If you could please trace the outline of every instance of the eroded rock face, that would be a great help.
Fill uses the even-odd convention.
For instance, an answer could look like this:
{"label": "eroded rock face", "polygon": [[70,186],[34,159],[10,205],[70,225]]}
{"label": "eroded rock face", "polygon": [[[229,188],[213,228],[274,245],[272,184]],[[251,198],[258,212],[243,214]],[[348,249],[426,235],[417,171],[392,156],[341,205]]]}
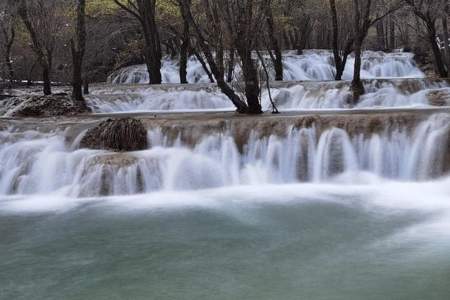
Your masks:
{"label": "eroded rock face", "polygon": [[148,149],[147,131],[141,121],[131,118],[123,118],[121,119],[109,119],[100,123],[99,125],[89,130],[82,139],[79,147],[84,148],[108,150],[117,152],[136,151]]}
{"label": "eroded rock face", "polygon": [[427,98],[428,98],[430,104],[434,106],[446,106],[450,104],[450,91],[444,90],[435,90],[437,91],[432,91],[427,94]]}
{"label": "eroded rock face", "polygon": [[0,113],[10,117],[41,117],[64,116],[70,116],[90,112],[90,109],[82,106],[73,101],[69,95],[65,94],[52,94],[54,95],[42,96],[36,96],[36,95],[16,97],[10,98],[2,101]]}

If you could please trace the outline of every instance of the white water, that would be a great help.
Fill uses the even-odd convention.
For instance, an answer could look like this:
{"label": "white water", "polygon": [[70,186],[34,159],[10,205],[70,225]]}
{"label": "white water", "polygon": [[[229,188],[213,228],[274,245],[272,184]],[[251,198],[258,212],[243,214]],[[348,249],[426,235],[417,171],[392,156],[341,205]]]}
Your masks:
{"label": "white water", "polygon": [[[228,98],[214,87],[206,87],[200,88],[195,91],[188,88],[176,87],[163,89],[146,87],[130,89],[122,88],[115,88],[110,86],[95,88],[87,100],[89,105],[98,113],[127,112],[190,111],[226,110],[231,111],[234,107]],[[299,83],[287,88],[272,88],[271,93],[278,108],[282,111],[297,110],[349,108],[349,101],[353,98],[348,84],[338,85],[326,83],[303,84]],[[442,93],[441,105],[450,106],[450,87],[445,83],[435,83],[415,82],[422,87],[420,91],[411,92],[398,85],[398,83],[386,81],[380,84],[376,80],[366,84],[366,93],[357,105],[352,107],[357,109],[366,108],[393,107],[429,107],[435,103],[431,102],[433,93]],[[271,106],[267,90],[263,90],[261,98],[262,106],[265,111],[271,110]]]}
{"label": "white water", "polygon": [[[21,126],[0,131],[0,270],[0,299],[74,299],[123,297],[133,299],[351,299],[427,299],[431,295],[438,299],[448,299],[450,232],[450,155],[450,113],[435,114],[420,122],[391,113],[385,120],[380,114],[368,115],[368,121],[346,115],[340,128],[329,128],[319,114],[310,127],[288,127],[282,135],[280,131],[290,119],[279,121],[284,124],[231,121],[219,129],[197,126],[152,127],[147,133],[151,147],[144,151],[118,154],[105,151],[77,149],[81,134],[72,141],[74,128],[48,133],[21,130]],[[88,103],[98,112],[212,110],[233,109],[228,101],[211,86],[195,91],[172,88],[167,92],[157,89],[107,88],[96,88]],[[368,84],[366,93],[357,108],[416,106],[430,106],[430,93],[444,94],[432,100],[445,106],[450,89],[444,85],[407,86],[387,82]],[[300,85],[272,90],[281,110],[317,108],[345,108],[348,88],[318,83],[315,87]],[[306,69],[312,77],[326,75],[327,69],[325,63],[317,72]],[[248,124],[255,124],[247,140]],[[263,95],[263,106],[268,109],[267,95]],[[339,113],[331,124],[341,124]],[[389,66],[382,66],[381,71],[388,75]],[[371,122],[372,116],[380,116],[379,122]],[[416,118],[422,118],[422,112],[418,109]]]}
{"label": "white water", "polygon": [[[139,83],[144,84],[149,82],[149,76],[146,65],[136,65],[134,66],[126,67],[117,71],[110,75],[108,81],[114,84],[124,84]],[[210,82],[208,77],[200,63],[194,56],[188,59],[187,78],[189,83],[206,83]],[[178,62],[167,58],[165,58],[162,62],[161,74],[163,83],[180,83]]]}
{"label": "white water", "polygon": [[448,157],[446,149],[450,127],[450,117],[446,114],[437,114],[424,121],[411,132],[405,127],[394,126],[380,133],[357,134],[352,136],[342,129],[332,128],[321,133],[313,127],[288,129],[285,137],[271,136],[259,139],[259,133],[254,130],[240,152],[233,136],[227,131],[206,135],[191,148],[178,140],[172,141],[158,129],[149,130],[149,137],[152,147],[146,151],[111,155],[104,151],[76,150],[66,144],[63,133],[41,134],[36,132],[14,133],[7,131],[1,132],[0,161],[0,194],[42,194],[55,193],[68,196],[88,196],[133,194],[142,192],[192,190],[232,186],[296,183],[301,181],[316,182],[338,181],[343,183],[360,182],[374,182],[385,179],[410,180],[425,180],[442,176]]}
{"label": "white water", "polygon": [[149,112],[168,111],[179,111],[218,110],[232,110],[233,106],[226,96],[219,92],[202,90],[196,91],[177,89],[162,90],[158,89],[147,88],[131,92],[124,92],[120,94],[108,94],[115,91],[110,89],[102,90],[94,90],[92,94],[87,98],[88,104],[97,113],[130,112],[151,111]]}
{"label": "white water", "polygon": [[[424,74],[418,68],[415,64],[413,59],[414,55],[410,53],[398,52],[390,53],[367,51],[363,54],[362,74],[361,75],[363,79],[385,78],[423,78]],[[306,50],[303,55],[297,55],[292,52],[285,52],[283,60],[284,70],[284,80],[318,80],[322,81],[327,80],[334,80],[335,69],[331,52],[324,50]],[[115,84],[126,84],[135,83],[144,84],[149,82],[149,76],[145,65],[137,65],[124,68],[115,72],[110,76],[108,81]],[[209,83],[209,79],[198,60],[194,58],[190,58],[188,62],[187,77],[189,83]],[[163,60],[161,72],[162,73],[163,83],[179,83],[178,62],[167,58]],[[351,80],[353,74],[354,58],[350,56],[342,79]]]}
{"label": "white water", "polygon": [[[271,92],[277,106],[282,111],[294,110],[352,108],[405,107],[425,107],[435,105],[450,106],[450,88],[447,83],[428,82],[422,79],[424,75],[415,64],[411,53],[398,52],[390,53],[367,51],[363,54],[362,78],[372,80],[365,83],[366,93],[356,105],[350,105],[352,97],[349,83],[336,84],[331,82],[307,83],[294,83],[289,87],[272,88]],[[230,111],[235,109],[230,100],[213,85],[191,86],[169,86],[152,88],[147,86],[137,87],[117,86],[101,86],[94,89],[88,99],[88,104],[98,113],[131,112],[189,111],[210,110]],[[284,52],[284,79],[290,81],[326,81],[333,80],[335,71],[331,52],[324,50],[306,50],[303,55],[297,55],[292,52]],[[148,83],[148,75],[145,66],[133,66],[120,70],[110,76],[111,83]],[[188,77],[190,83],[205,83],[209,82],[198,61],[191,57],[188,67]],[[162,70],[165,83],[178,83],[178,72],[176,62],[165,59]],[[264,88],[261,95],[261,103],[264,110],[269,111],[271,107],[268,91]],[[343,78],[348,80],[352,78],[354,59],[350,56]],[[409,89],[408,84],[404,87],[398,78],[416,78],[416,87]],[[389,78],[398,80],[384,80],[380,83],[379,78]],[[432,95],[440,93],[439,98]]]}

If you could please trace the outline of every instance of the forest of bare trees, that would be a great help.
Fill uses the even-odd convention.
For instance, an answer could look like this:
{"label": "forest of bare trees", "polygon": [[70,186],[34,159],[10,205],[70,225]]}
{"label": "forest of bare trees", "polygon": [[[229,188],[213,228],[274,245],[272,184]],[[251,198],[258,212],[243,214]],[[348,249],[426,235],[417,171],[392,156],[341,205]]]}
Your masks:
{"label": "forest of bare trees", "polygon": [[[82,85],[87,93],[87,83],[103,81],[116,68],[143,62],[147,67],[151,84],[161,84],[161,60],[166,55],[179,60],[180,83],[187,83],[186,70],[188,57],[195,56],[202,64],[210,78],[233,103],[239,112],[253,114],[262,113],[259,97],[263,79],[259,69],[261,64],[272,72],[275,80],[283,80],[283,50],[294,50],[301,54],[304,49],[332,49],[336,70],[335,79],[340,81],[349,55],[355,55],[355,67],[352,84],[355,102],[364,92],[360,71],[362,51],[366,49],[390,51],[401,48],[416,53],[419,63],[431,65],[438,77],[448,77],[450,62],[450,55],[449,38],[448,30],[449,0],[203,0],[57,0],[3,0],[0,5],[0,77],[5,87],[25,82],[42,81],[44,95],[52,94],[52,83],[73,83],[73,99],[83,102]],[[241,68],[242,74],[238,86],[231,83],[235,64]],[[269,57],[269,61],[263,61],[261,51]]]}

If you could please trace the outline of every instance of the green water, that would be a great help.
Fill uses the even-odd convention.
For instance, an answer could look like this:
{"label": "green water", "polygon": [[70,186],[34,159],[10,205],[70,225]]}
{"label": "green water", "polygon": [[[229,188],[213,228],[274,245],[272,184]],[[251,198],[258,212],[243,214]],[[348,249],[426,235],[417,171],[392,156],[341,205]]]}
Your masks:
{"label": "green water", "polygon": [[[4,211],[0,216],[0,299],[250,299],[406,299],[450,299],[450,244],[448,235],[442,232],[446,225],[432,225],[442,218],[442,209],[390,209],[368,204],[360,195],[350,196],[331,195],[324,201],[319,197],[306,199],[291,195],[289,201],[280,201],[272,194],[273,201],[230,201],[210,206],[194,205],[129,209],[104,201],[83,204],[64,211],[30,212]],[[183,192],[172,197],[182,197]]]}

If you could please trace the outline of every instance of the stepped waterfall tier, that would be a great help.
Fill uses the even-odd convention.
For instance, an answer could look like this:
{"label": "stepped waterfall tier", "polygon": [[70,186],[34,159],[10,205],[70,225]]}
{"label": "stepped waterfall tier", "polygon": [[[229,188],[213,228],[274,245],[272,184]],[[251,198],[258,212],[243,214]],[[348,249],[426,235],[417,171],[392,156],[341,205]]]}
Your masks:
{"label": "stepped waterfall tier", "polygon": [[[440,177],[450,171],[450,155],[446,152],[450,145],[450,114],[446,112],[417,116],[416,112],[364,114],[331,115],[322,117],[293,115],[288,118],[263,118],[248,120],[237,119],[226,122],[216,117],[199,122],[196,116],[186,117],[181,121],[164,119],[158,120],[153,119],[147,120],[149,150],[126,153],[112,153],[104,151],[79,149],[77,144],[87,130],[82,131],[73,141],[68,140],[63,130],[47,133],[29,130],[17,133],[14,127],[2,133],[2,145],[0,149],[1,166],[0,193],[6,195],[58,192],[76,197],[132,194],[145,192],[190,190],[232,186],[312,182],[321,183],[335,180],[350,183],[357,181],[377,182],[384,179],[407,180],[426,180]],[[44,173],[46,180],[41,180]]]}
{"label": "stepped waterfall tier", "polygon": [[[299,55],[286,51],[283,62],[286,81],[270,82],[270,93],[281,114],[270,114],[271,105],[267,88],[260,91],[264,114],[252,116],[237,114],[233,105],[208,78],[197,59],[190,58],[188,64],[188,84],[178,84],[178,66],[173,60],[164,59],[162,70],[164,85],[144,85],[150,79],[145,66],[131,66],[112,73],[108,83],[92,85],[86,103],[93,113],[50,117],[18,117],[11,107],[23,93],[34,94],[33,90],[19,89],[10,92],[17,97],[0,101],[0,299],[373,299],[448,299],[450,271],[450,87],[447,79],[425,78],[409,53],[364,52],[362,77],[366,92],[357,103],[352,103],[351,81],[354,58],[350,57],[343,81],[333,81],[334,68],[330,51],[311,50]],[[57,92],[65,92],[68,88],[58,86]]]}
{"label": "stepped waterfall tier", "polygon": [[[274,82],[271,86],[271,95],[278,108],[282,111],[349,108],[370,109],[392,107],[417,107],[446,106],[450,105],[450,85],[446,80],[428,79],[372,79],[364,81],[366,92],[356,104],[351,107],[352,95],[350,82],[301,82],[297,81],[287,82]],[[230,111],[235,109],[232,104],[218,89],[214,84],[174,85],[151,87],[139,85],[108,86],[102,85],[96,86],[87,101],[91,108],[98,113],[127,112],[156,112],[219,111]],[[264,110],[270,110],[271,106],[269,95],[266,88],[261,94],[261,103]]]}
{"label": "stepped waterfall tier", "polygon": [[[301,56],[292,51],[284,53],[283,57],[284,73],[284,79],[290,81],[294,80],[313,81],[334,80],[335,68],[333,64],[332,52],[325,50],[306,50]],[[425,76],[417,67],[414,61],[414,54],[410,53],[400,52],[386,53],[382,52],[366,51],[363,58],[364,62],[362,68],[362,77],[366,79],[381,78],[421,78]],[[146,65],[135,65],[118,70],[109,76],[109,82],[115,84],[148,83],[149,77]],[[191,57],[188,62],[187,77],[189,83],[208,83],[210,81],[201,64],[195,57]],[[179,83],[177,62],[168,58],[163,61],[162,71],[163,83]],[[344,79],[351,80],[353,74],[354,58],[350,57],[344,73]],[[240,72],[239,66],[237,66],[235,74]],[[265,58],[269,61],[269,56]]]}

